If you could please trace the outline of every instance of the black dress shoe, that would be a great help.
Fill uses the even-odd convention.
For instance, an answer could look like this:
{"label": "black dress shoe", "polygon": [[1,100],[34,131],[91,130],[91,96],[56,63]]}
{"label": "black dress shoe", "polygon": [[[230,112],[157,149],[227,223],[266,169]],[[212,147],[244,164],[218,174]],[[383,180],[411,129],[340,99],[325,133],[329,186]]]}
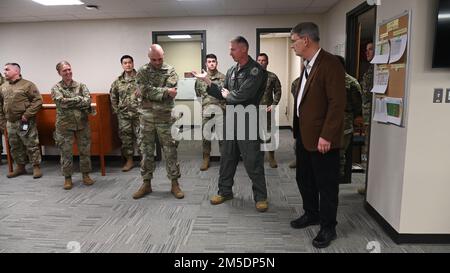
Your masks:
{"label": "black dress shoe", "polygon": [[312,243],[313,246],[317,248],[325,248],[329,246],[332,240],[336,239],[337,236],[334,228],[321,228],[318,234],[314,239]]}
{"label": "black dress shoe", "polygon": [[291,227],[296,229],[300,229],[305,228],[312,225],[317,225],[321,222],[320,221],[319,217],[313,217],[309,215],[305,214],[299,218],[290,222]]}

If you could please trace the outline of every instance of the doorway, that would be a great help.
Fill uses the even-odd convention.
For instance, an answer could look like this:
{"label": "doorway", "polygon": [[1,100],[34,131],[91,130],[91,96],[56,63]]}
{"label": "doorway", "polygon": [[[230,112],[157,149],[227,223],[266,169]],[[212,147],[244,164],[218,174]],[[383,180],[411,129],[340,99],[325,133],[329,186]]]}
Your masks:
{"label": "doorway", "polygon": [[152,33],[152,42],[161,45],[165,52],[164,62],[174,67],[179,78],[178,87],[178,93],[175,99],[175,104],[189,107],[191,114],[190,120],[183,118],[182,124],[184,128],[194,128],[195,125],[201,124],[201,109],[194,107],[194,103],[198,102],[195,92],[195,83],[196,79],[192,77],[191,73],[193,70],[200,71],[204,66],[206,58],[206,31],[202,30],[195,30],[191,31],[157,31]]}
{"label": "doorway", "polygon": [[[366,57],[366,47],[369,42],[373,42],[376,34],[376,5],[369,5],[365,2],[354,9],[347,13],[346,26],[347,41],[346,54],[346,67],[347,73],[353,76],[360,82],[371,64]],[[367,177],[369,162],[370,133],[362,127],[355,127],[354,130],[353,140],[346,153],[348,159],[346,163],[346,168],[345,181],[351,184],[351,172],[360,172],[366,174],[365,181],[367,185]]]}
{"label": "doorway", "polygon": [[269,58],[269,64],[267,69],[277,75],[281,83],[282,89],[282,95],[279,104],[279,124],[280,129],[286,128],[290,129],[293,121],[293,113],[294,103],[290,88],[292,83],[300,74],[301,66],[301,61],[290,48],[290,36],[291,28],[265,28],[256,30],[256,53],[255,60],[259,53],[266,53]]}

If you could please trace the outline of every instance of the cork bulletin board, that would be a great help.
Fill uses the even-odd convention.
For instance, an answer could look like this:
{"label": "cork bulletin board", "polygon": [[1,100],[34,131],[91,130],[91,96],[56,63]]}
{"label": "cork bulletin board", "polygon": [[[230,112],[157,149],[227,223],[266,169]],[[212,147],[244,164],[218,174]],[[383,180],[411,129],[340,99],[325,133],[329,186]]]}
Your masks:
{"label": "cork bulletin board", "polygon": [[[381,61],[377,62],[374,68],[375,75],[374,80],[374,86],[383,81],[378,80],[377,74],[388,74],[388,80],[384,84],[383,92],[374,92],[374,104],[373,120],[383,123],[392,124],[399,126],[404,127],[404,113],[407,105],[408,75],[408,62],[409,44],[411,33],[409,32],[410,24],[410,12],[406,12],[394,18],[385,21],[378,26],[376,46],[389,43],[389,57]],[[378,53],[382,54],[382,48]]]}

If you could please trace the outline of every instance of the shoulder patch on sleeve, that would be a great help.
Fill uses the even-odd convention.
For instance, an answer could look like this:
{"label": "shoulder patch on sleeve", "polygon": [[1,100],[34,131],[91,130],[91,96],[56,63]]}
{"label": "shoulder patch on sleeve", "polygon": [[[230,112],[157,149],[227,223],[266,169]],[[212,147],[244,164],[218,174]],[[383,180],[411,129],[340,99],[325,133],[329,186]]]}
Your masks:
{"label": "shoulder patch on sleeve", "polygon": [[251,75],[256,76],[258,75],[259,71],[260,70],[256,67],[254,67],[251,71]]}

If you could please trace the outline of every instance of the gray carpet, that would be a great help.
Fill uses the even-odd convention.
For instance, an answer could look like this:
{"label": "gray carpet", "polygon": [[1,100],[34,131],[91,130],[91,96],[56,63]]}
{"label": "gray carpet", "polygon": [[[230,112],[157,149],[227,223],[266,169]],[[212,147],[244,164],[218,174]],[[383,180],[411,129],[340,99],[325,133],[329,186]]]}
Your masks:
{"label": "gray carpet", "polygon": [[107,176],[102,177],[99,172],[99,163],[93,161],[95,185],[87,187],[80,183],[81,176],[78,172],[74,177],[74,188],[69,191],[62,190],[63,178],[59,175],[59,162],[50,160],[43,163],[44,178],[33,180],[31,175],[10,179],[5,178],[7,165],[0,165],[0,252],[69,252],[67,245],[72,241],[79,242],[81,252],[148,252],[152,253],[195,252],[355,252],[369,253],[366,247],[369,241],[378,241],[382,252],[450,252],[450,245],[395,245],[363,208],[363,197],[356,193],[356,188],[362,184],[365,177],[361,174],[353,174],[353,184],[341,186],[337,228],[338,238],[329,248],[318,250],[312,247],[311,242],[318,230],[318,226],[297,230],[290,228],[289,222],[302,214],[302,203],[295,181],[295,170],[288,168],[288,162],[294,158],[290,131],[281,131],[281,148],[276,153],[280,168],[270,169],[266,161],[266,177],[268,186],[270,207],[266,213],[259,213],[255,210],[251,190],[251,184],[241,163],[235,176],[234,199],[218,206],[209,205],[209,197],[217,192],[219,163],[215,161],[207,172],[200,172],[201,154],[201,142],[180,143],[179,156],[182,173],[181,184],[186,196],[183,200],[176,200],[170,193],[170,183],[166,177],[164,161],[158,163],[152,184],[154,193],[136,202],[131,196],[141,183],[138,167],[127,173],[120,172],[121,162],[107,162]]}

